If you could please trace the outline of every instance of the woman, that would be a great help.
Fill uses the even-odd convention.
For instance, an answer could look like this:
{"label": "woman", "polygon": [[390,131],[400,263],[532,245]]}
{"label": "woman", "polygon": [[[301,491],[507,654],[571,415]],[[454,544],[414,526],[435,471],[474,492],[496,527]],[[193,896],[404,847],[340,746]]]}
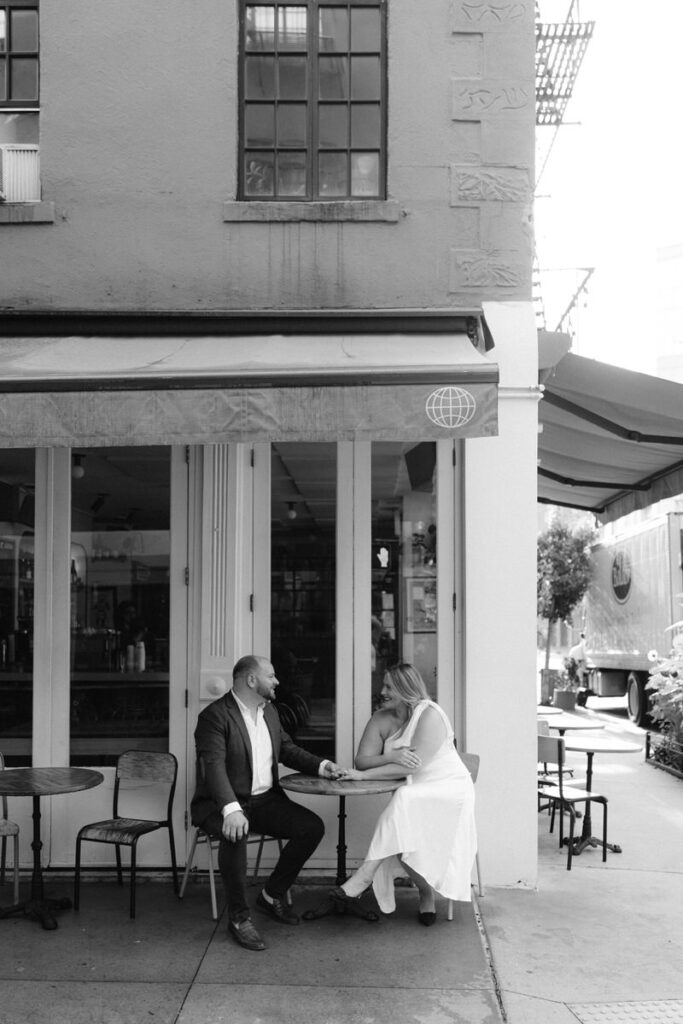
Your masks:
{"label": "woman", "polygon": [[448,899],[469,901],[471,871],[477,849],[474,816],[474,791],[471,778],[455,749],[453,729],[441,708],[430,700],[418,670],[404,662],[387,670],[381,693],[382,704],[366,726],[355,761],[356,769],[348,769],[347,778],[406,778],[406,785],[397,789],[379,818],[364,863],[342,886],[332,890],[332,901],[346,909],[357,909],[360,896],[371,883],[381,911],[388,913],[395,911],[394,878],[406,874],[419,889],[419,921],[426,926],[435,923],[435,892]]}

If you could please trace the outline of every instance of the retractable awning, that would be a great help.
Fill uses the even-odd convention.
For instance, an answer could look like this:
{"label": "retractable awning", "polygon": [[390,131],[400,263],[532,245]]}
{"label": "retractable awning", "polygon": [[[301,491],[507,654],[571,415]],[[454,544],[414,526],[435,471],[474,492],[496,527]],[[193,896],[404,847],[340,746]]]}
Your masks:
{"label": "retractable awning", "polygon": [[593,511],[603,523],[668,497],[683,493],[683,385],[572,354],[562,357],[555,367],[541,375],[545,393],[538,409],[542,431],[539,436],[538,498],[540,502]]}
{"label": "retractable awning", "polygon": [[131,336],[17,336],[0,340],[0,447],[134,445],[240,441],[351,440],[429,440],[494,435],[497,431],[497,365],[475,347],[462,318],[463,330],[453,332],[260,334]]}

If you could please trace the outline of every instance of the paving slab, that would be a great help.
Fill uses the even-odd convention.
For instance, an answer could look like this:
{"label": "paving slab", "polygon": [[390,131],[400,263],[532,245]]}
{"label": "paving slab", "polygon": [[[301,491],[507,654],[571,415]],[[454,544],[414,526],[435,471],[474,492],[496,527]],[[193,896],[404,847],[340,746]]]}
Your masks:
{"label": "paving slab", "polygon": [[65,982],[32,980],[16,982],[0,981],[0,1024],[140,1024],[145,1021],[161,1024],[175,1024],[188,986],[182,985],[143,983]]}
{"label": "paving slab", "polygon": [[[58,929],[46,932],[37,922],[23,916],[4,919],[0,923],[0,979],[106,982],[113,981],[130,983],[147,981],[190,982],[216,928],[210,918],[206,919],[204,904],[186,905],[175,896],[171,886],[164,883],[143,883],[138,886],[138,904],[136,918],[130,919],[128,911],[128,891],[112,881],[89,883],[82,887],[81,910],[62,910],[57,914]],[[52,882],[46,886],[51,896],[70,896],[69,886]]]}
{"label": "paving slab", "polygon": [[[491,992],[446,989],[403,987],[381,988],[329,985],[322,976],[315,986],[247,985],[213,985],[195,984],[182,1010],[177,1024],[500,1024],[497,1002]],[[349,981],[353,980],[353,970],[349,968]]]}
{"label": "paving slab", "polygon": [[[242,949],[226,934],[224,921],[216,932],[197,974],[197,984],[224,982],[227,969],[244,983],[307,986],[314,985],[393,988],[438,989],[467,988],[493,991],[493,985],[472,906],[466,903],[454,904],[454,920],[446,920],[446,901],[439,901],[437,923],[431,927],[421,926],[417,919],[417,896],[414,890],[397,890],[397,911],[373,923],[351,917],[334,915],[293,926],[282,925],[257,911],[252,918],[268,947],[266,951],[258,954]],[[294,889],[295,908],[299,913],[318,904],[326,890]]]}

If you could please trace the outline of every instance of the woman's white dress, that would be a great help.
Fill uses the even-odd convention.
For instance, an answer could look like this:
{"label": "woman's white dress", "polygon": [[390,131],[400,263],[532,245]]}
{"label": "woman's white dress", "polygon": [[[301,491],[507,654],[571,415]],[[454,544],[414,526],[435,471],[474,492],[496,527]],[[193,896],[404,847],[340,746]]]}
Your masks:
{"label": "woman's white dress", "polygon": [[471,873],[477,848],[474,814],[474,788],[469,773],[454,747],[454,733],[448,718],[437,704],[426,700],[417,705],[406,725],[397,733],[385,740],[383,752],[405,746],[412,746],[414,733],[422,713],[428,708],[436,708],[446,727],[446,737],[430,762],[409,776],[405,785],[396,790],[378,820],[367,855],[368,860],[383,859],[373,879],[373,889],[380,908],[385,914],[395,910],[394,878],[406,875],[397,856],[424,878],[438,894],[453,900],[467,901],[471,899]]}

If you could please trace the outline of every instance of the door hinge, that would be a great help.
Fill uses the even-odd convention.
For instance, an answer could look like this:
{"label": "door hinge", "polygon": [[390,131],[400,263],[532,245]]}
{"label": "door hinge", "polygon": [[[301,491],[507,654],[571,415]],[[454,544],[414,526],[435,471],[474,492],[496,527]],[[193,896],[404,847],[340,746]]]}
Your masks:
{"label": "door hinge", "polygon": [[186,444],[185,449],[185,461],[189,466],[190,456],[190,446]]}
{"label": "door hinge", "polygon": [[252,614],[254,610],[254,597],[253,593],[251,593],[249,599],[249,609]]}
{"label": "door hinge", "polygon": [[184,692],[185,696],[184,698],[185,704],[185,708],[189,708],[189,692],[187,688],[186,688]]}
{"label": "door hinge", "polygon": [[254,458],[254,451],[253,447],[250,451],[250,462],[251,468],[253,468],[255,463]]}
{"label": "door hinge", "polygon": [[189,823],[188,818],[188,814],[187,809],[184,813],[184,827],[186,832],[188,829]]}
{"label": "door hinge", "polygon": [[184,584],[189,587],[190,577],[189,567],[185,567],[184,572]]}
{"label": "door hinge", "polygon": [[454,467],[457,463],[456,456],[456,451],[455,447],[453,447],[452,452],[452,464]]}
{"label": "door hinge", "polygon": [[457,609],[457,597],[456,593],[453,593],[452,598],[452,607],[454,611]]}

